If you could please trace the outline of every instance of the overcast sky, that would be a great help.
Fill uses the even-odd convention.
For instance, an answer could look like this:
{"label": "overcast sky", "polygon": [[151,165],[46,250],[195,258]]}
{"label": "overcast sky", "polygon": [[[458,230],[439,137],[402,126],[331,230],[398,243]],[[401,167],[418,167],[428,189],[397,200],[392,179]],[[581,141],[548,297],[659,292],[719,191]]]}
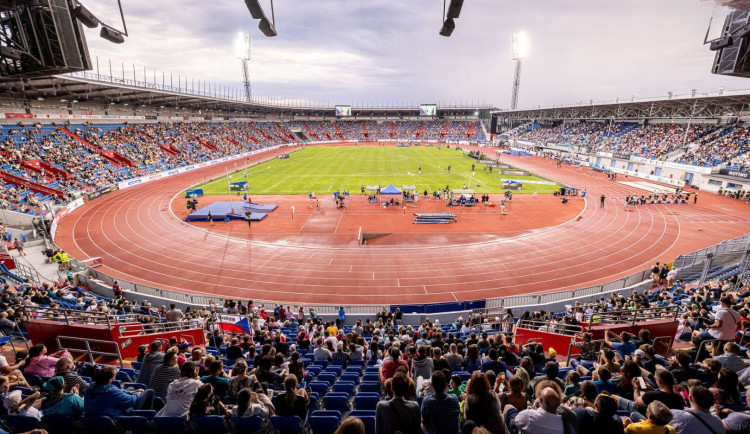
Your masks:
{"label": "overcast sky", "polygon": [[[133,63],[139,81],[145,66],[150,82],[155,69],[159,83],[163,71],[190,79],[220,83],[241,91],[242,71],[234,46],[238,33],[247,32],[253,36],[251,75],[253,93],[291,98],[304,98],[330,104],[392,103],[397,102],[419,103],[482,102],[504,108],[509,106],[514,69],[511,53],[511,34],[526,31],[530,44],[529,56],[523,63],[519,108],[543,105],[636,98],[689,93],[692,88],[702,92],[716,92],[721,85],[730,90],[750,89],[750,79],[716,76],[710,73],[713,55],[702,42],[716,3],[702,0],[466,0],[452,37],[440,37],[442,0],[275,0],[277,38],[262,36],[242,0],[122,0],[129,37],[119,46],[99,38],[99,29],[86,31],[91,57],[98,57],[101,73],[108,73],[111,58],[115,75],[121,75],[124,61],[126,78],[133,78]],[[118,27],[115,0],[82,1],[104,21]],[[269,18],[270,0],[260,0]]]}

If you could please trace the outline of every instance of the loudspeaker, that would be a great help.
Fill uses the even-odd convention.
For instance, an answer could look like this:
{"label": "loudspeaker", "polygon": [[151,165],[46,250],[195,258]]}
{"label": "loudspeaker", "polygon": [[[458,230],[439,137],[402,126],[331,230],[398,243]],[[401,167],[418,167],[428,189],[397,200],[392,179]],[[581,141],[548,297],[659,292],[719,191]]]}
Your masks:
{"label": "loudspeaker", "polygon": [[444,21],[444,22],[443,26],[440,31],[439,34],[443,36],[449,37],[452,33],[455,28],[455,23],[453,19],[454,18],[449,18]]}
{"label": "loudspeaker", "polygon": [[245,0],[246,5],[253,19],[265,19],[266,17],[262,8],[260,4],[259,5],[259,0]]}
{"label": "loudspeaker", "polygon": [[99,20],[87,9],[83,5],[77,4],[72,11],[74,17],[78,19],[78,21],[87,27],[92,28],[96,28],[99,24]]}
{"label": "loudspeaker", "polygon": [[750,23],[750,12],[738,10],[734,10],[728,14],[725,21],[721,38],[711,43],[711,50],[717,50],[711,72],[715,74],[743,77],[750,77],[750,33],[747,28]]}
{"label": "loudspeaker", "polygon": [[103,26],[100,32],[100,36],[104,39],[117,44],[120,44],[124,42],[124,38],[123,34],[117,31],[107,27]]}
{"label": "loudspeaker", "polygon": [[722,38],[711,42],[710,46],[710,50],[712,51],[716,51],[733,45],[733,40],[732,36],[726,36]]}
{"label": "loudspeaker", "polygon": [[447,18],[454,18],[452,19],[459,18],[459,17],[464,1],[465,0],[451,0],[449,8],[447,14]]}
{"label": "loudspeaker", "polygon": [[259,28],[264,35],[268,37],[273,37],[277,36],[277,32],[274,25],[268,19],[264,18],[260,20],[259,24]]}

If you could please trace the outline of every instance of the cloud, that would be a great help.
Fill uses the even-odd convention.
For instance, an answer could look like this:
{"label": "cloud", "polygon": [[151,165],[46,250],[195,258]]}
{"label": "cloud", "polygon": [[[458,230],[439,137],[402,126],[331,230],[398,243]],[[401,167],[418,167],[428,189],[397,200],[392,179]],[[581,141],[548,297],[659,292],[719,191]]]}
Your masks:
{"label": "cloud", "polygon": [[[123,4],[130,36],[123,45],[114,45],[98,37],[98,29],[87,31],[91,54],[98,57],[100,71],[109,73],[108,59],[112,58],[114,75],[122,75],[123,64],[126,78],[143,78],[145,65],[147,80],[161,82],[162,70],[190,84],[208,81],[229,87],[241,95],[242,68],[233,48],[237,32],[249,32],[253,37],[251,72],[253,93],[334,103],[417,103],[486,102],[503,108],[509,104],[514,69],[510,44],[512,32],[524,31],[529,35],[531,51],[522,68],[520,107],[607,100],[666,95],[667,91],[686,93],[695,87],[700,91],[715,91],[721,85],[733,90],[745,86],[743,79],[710,75],[713,54],[702,43],[715,3],[698,0],[539,0],[522,2],[507,0],[466,0],[452,38],[438,36],[443,5],[437,0],[275,0],[277,38],[262,37],[242,0],[129,0]],[[261,1],[270,17],[269,1]]]}

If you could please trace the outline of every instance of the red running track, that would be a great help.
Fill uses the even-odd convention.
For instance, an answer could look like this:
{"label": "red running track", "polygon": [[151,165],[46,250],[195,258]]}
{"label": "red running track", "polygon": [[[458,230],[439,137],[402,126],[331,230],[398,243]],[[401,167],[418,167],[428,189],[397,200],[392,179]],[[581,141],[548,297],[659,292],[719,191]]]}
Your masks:
{"label": "red running track", "polygon": [[[62,222],[57,232],[57,244],[78,258],[102,257],[101,271],[120,278],[160,288],[221,296],[294,303],[347,304],[436,303],[570,289],[607,282],[651,266],[656,261],[670,261],[676,256],[750,232],[750,206],[728,198],[701,193],[697,205],[646,205],[625,210],[619,199],[628,193],[643,192],[608,180],[605,175],[587,170],[581,173],[570,167],[558,168],[544,159],[501,157],[504,161],[567,184],[588,190],[588,203],[580,218],[556,227],[518,237],[470,245],[451,245],[427,247],[400,246],[324,247],[317,248],[272,244],[231,237],[188,225],[170,213],[170,202],[180,191],[205,179],[225,174],[225,166],[232,170],[234,162],[211,166],[109,194],[78,209]],[[599,195],[607,195],[606,206],[599,207]],[[262,159],[274,157],[270,152]]]}

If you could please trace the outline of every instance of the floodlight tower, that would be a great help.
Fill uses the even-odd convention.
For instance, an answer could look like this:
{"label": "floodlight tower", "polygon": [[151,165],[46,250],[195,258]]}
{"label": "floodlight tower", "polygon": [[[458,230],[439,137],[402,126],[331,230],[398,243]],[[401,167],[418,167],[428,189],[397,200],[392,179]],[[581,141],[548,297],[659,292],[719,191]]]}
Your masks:
{"label": "floodlight tower", "polygon": [[244,47],[239,53],[242,64],[244,84],[245,95],[247,102],[251,102],[251,88],[249,66],[251,58],[251,34],[240,34],[241,40],[244,40]]}
{"label": "floodlight tower", "polygon": [[514,33],[512,37],[513,46],[512,47],[513,59],[516,63],[514,76],[512,97],[511,104],[511,110],[516,110],[517,106],[520,84],[522,61],[526,57],[527,51],[527,41],[524,33]]}

